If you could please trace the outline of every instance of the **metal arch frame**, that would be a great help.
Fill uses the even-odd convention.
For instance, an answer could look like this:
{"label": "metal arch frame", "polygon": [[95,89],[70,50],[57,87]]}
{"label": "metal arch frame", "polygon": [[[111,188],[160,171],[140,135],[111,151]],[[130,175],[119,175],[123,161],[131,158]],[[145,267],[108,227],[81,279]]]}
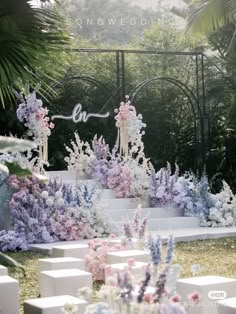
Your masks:
{"label": "metal arch frame", "polygon": [[[92,53],[109,54],[114,55],[116,62],[116,89],[112,93],[112,94],[106,103],[100,111],[100,112],[111,102],[113,109],[114,105],[113,99],[117,101],[117,95],[120,101],[124,100],[126,93],[126,64],[125,56],[130,54],[161,55],[181,56],[190,57],[193,59],[195,67],[195,75],[196,87],[195,85],[196,92],[192,91],[187,85],[180,81],[170,77],[163,78],[161,79],[176,85],[187,97],[190,103],[194,118],[195,134],[197,152],[196,168],[201,172],[204,168],[206,160],[206,155],[208,150],[209,128],[209,119],[208,112],[205,101],[205,73],[204,69],[206,56],[201,52],[173,51],[138,50],[125,49],[83,48],[75,48],[71,49],[66,49],[67,52],[72,53]],[[108,95],[106,88],[103,84],[94,78],[87,76],[77,76],[78,79],[86,80],[98,86],[101,86],[107,95]],[[158,78],[151,78],[153,79],[148,79],[140,83],[141,84],[140,88],[151,82]]]}
{"label": "metal arch frame", "polygon": [[[94,84],[96,86],[100,88],[102,88],[103,92],[108,96],[110,96],[110,95],[107,90],[104,84],[101,83],[101,82],[94,78],[89,76],[81,75],[76,75],[74,76],[68,76],[58,81],[52,85],[52,88],[56,88],[58,85],[62,85],[62,83],[68,80],[80,80],[90,82]],[[103,106],[98,113],[104,112],[103,111],[109,103],[110,102],[112,101],[113,95],[112,95]]]}
{"label": "metal arch frame", "polygon": [[[197,144],[197,120],[199,119],[198,114],[201,110],[197,99],[193,93],[187,86],[187,85],[178,80],[172,78],[166,77],[155,77],[157,78],[153,78],[145,80],[137,85],[131,92],[129,96],[132,103],[138,93],[147,85],[153,82],[158,81],[166,81],[171,83],[178,87],[183,93],[187,98],[191,107],[194,118],[194,132],[195,132],[194,136],[195,144]],[[191,95],[195,103],[194,105],[194,103],[191,98]],[[200,124],[201,122],[201,118],[199,122]]]}

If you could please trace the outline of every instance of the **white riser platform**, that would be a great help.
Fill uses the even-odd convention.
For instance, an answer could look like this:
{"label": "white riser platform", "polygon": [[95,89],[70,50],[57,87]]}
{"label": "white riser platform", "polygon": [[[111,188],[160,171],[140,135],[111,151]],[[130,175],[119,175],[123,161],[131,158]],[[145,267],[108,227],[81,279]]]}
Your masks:
{"label": "white riser platform", "polygon": [[168,218],[163,218],[153,219],[149,219],[148,224],[149,231],[150,230],[154,230],[158,231],[159,230],[176,229],[191,228],[195,228],[200,227],[200,219],[196,217],[172,217]]}
{"label": "white riser platform", "polygon": [[[151,218],[151,219],[158,218],[180,217],[184,216],[183,215],[183,210],[175,208],[142,208],[142,209],[141,213],[142,217],[147,216]],[[121,217],[127,218],[125,217],[131,218],[133,217],[135,212],[134,210],[126,209],[121,209],[119,210],[114,210],[110,211],[110,215],[114,221],[120,220]]]}
{"label": "white riser platform", "polygon": [[103,200],[104,199],[114,199],[116,198],[116,194],[115,191],[114,191],[110,189],[97,189],[97,193],[101,194]]}
{"label": "white riser platform", "polygon": [[[148,224],[147,230],[150,231],[155,231],[157,232],[163,230],[172,230],[192,228],[200,228],[200,219],[195,217],[171,217],[169,218],[149,219]],[[123,233],[122,221],[117,221],[116,224],[117,228],[119,228]]]}
{"label": "white riser platform", "polygon": [[141,200],[137,198],[129,198],[131,199],[125,198],[117,198],[115,199],[108,199],[104,200],[104,204],[106,204],[109,213],[112,214],[110,213],[114,210],[121,210],[125,209],[128,212],[130,209],[132,213],[132,209],[136,209],[139,204],[142,204],[142,207],[146,207],[148,206],[147,202]]}

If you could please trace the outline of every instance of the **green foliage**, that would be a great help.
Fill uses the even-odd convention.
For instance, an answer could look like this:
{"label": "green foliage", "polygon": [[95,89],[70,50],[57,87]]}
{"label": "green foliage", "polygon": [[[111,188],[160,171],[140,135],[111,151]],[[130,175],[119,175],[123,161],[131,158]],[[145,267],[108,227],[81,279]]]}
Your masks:
{"label": "green foliage", "polygon": [[17,164],[16,163],[12,163],[6,162],[6,164],[5,164],[9,171],[9,175],[17,175],[18,177],[22,177],[31,175],[32,173],[28,169],[24,169]]}
{"label": "green foliage", "polygon": [[35,148],[35,144],[32,142],[28,140],[19,139],[12,137],[10,137],[0,136],[0,153],[17,152],[23,152],[27,150]]}
{"label": "green foliage", "polygon": [[36,85],[41,93],[42,91],[45,96],[52,91],[45,79],[52,78],[55,72],[48,70],[43,71],[41,66],[44,59],[48,58],[49,53],[58,51],[64,45],[68,43],[68,38],[63,29],[64,23],[62,18],[50,9],[41,9],[30,5],[29,0],[2,0],[0,6],[0,97],[0,105],[4,107],[9,106],[13,102],[15,98],[14,94],[16,90],[21,90],[24,85],[30,85],[35,89]]}

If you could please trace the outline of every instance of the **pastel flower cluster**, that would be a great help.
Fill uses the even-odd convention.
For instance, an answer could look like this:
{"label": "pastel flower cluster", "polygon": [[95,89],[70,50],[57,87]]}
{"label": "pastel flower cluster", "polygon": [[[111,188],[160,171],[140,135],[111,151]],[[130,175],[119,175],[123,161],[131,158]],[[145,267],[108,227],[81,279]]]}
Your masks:
{"label": "pastel flower cluster", "polygon": [[235,225],[236,221],[236,199],[228,184],[224,181],[223,182],[223,188],[221,192],[215,195],[212,195],[213,201],[214,201],[214,205],[209,209],[209,215],[207,220],[205,223],[206,226],[215,227],[226,227]]}
{"label": "pastel flower cluster", "polygon": [[119,108],[114,110],[116,114],[115,118],[116,122],[116,127],[120,129],[124,128],[127,129],[128,138],[128,142],[132,143],[136,143],[140,144],[142,141],[141,139],[145,132],[140,130],[146,127],[146,124],[142,122],[142,118],[143,118],[141,114],[137,114],[135,107],[133,106],[129,100],[129,96],[126,96],[126,102],[121,102]]}
{"label": "pastel flower cluster", "polygon": [[[5,242],[6,234],[2,235],[6,249],[13,250],[12,237],[15,235],[27,244],[36,243],[46,243],[56,241],[63,241],[85,239],[90,239],[98,237],[106,237],[112,232],[113,228],[110,218],[100,201],[101,196],[97,194],[94,190],[89,190],[86,186],[79,188],[75,191],[71,186],[63,184],[57,180],[50,181],[48,185],[42,184],[34,177],[19,178],[12,176],[9,182],[10,186],[18,191],[14,193],[10,202],[11,216],[14,234],[8,234],[9,242]],[[16,237],[15,242],[18,241]]]}
{"label": "pastel flower cluster", "polygon": [[0,250],[1,252],[10,251],[24,251],[28,250],[28,244],[24,235],[24,233],[21,234],[16,232],[12,230],[6,231],[7,230],[3,230],[1,231],[0,232]]}
{"label": "pastel flower cluster", "polygon": [[71,144],[72,148],[69,147],[65,145],[66,150],[69,154],[69,156],[65,157],[65,161],[66,161],[68,166],[68,170],[75,170],[79,176],[83,176],[84,174],[89,175],[91,175],[93,162],[97,159],[96,158],[92,149],[89,143],[87,142],[82,141],[79,136],[78,133],[74,132],[75,138],[75,142],[71,139]]}
{"label": "pastel flower cluster", "polygon": [[87,256],[85,258],[86,267],[87,271],[91,272],[93,276],[93,280],[96,281],[104,281],[105,279],[105,272],[107,264],[107,255],[109,252],[118,251],[122,249],[122,246],[119,244],[114,244],[114,245],[109,241],[111,240],[107,240],[93,239],[95,240],[91,240],[88,242],[89,248],[89,252]]}
{"label": "pastel flower cluster", "polygon": [[48,138],[51,134],[51,129],[55,128],[53,124],[48,116],[48,109],[43,107],[42,100],[36,98],[36,93],[34,92],[24,97],[26,98],[20,97],[21,101],[22,101],[17,110],[17,117],[29,130],[28,135],[33,137],[33,141],[34,140],[38,146],[43,145],[47,142]]}
{"label": "pastel flower cluster", "polygon": [[138,207],[136,209],[132,220],[130,220],[126,219],[123,223],[123,228],[125,237],[130,241],[133,239],[140,239],[138,240],[144,239],[146,232],[147,225],[148,221],[148,217],[147,216],[143,217],[141,215],[142,208],[141,205],[138,205]]}
{"label": "pastel flower cluster", "polygon": [[[165,260],[162,264],[158,262],[159,267],[157,269],[157,264],[153,264],[155,267],[155,273],[152,269],[152,264],[148,265],[143,271],[143,280],[137,284],[136,280],[132,275],[132,265],[136,265],[134,260],[132,264],[128,261],[127,268],[119,272],[111,272],[111,276],[115,276],[114,280],[108,280],[107,285],[103,285],[97,293],[97,297],[102,301],[100,303],[88,306],[87,309],[86,314],[100,314],[104,313],[113,314],[133,314],[138,313],[142,314],[146,313],[153,314],[159,313],[178,314],[186,314],[185,309],[180,305],[181,298],[176,291],[176,284],[180,273],[181,267],[178,265],[171,265],[171,261],[174,254],[174,241],[172,237],[168,240],[167,251],[167,255]],[[200,299],[199,293],[195,292],[188,296],[190,302],[197,304]],[[151,256],[159,245],[155,245],[156,241],[155,237],[150,239],[155,248],[151,250]],[[158,255],[162,255],[160,251]]]}

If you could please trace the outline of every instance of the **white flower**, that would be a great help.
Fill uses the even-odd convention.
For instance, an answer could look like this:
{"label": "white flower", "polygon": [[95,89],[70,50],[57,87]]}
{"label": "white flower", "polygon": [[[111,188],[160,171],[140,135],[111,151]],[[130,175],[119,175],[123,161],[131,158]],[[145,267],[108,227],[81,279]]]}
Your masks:
{"label": "white flower", "polygon": [[85,300],[90,302],[92,297],[93,291],[88,287],[84,287],[80,289],[79,289],[78,293],[78,297],[85,299]]}
{"label": "white flower", "polygon": [[230,217],[227,217],[226,221],[228,225],[233,225],[234,221],[233,217],[232,216],[228,216]]}
{"label": "white flower", "polygon": [[55,194],[55,196],[58,200],[59,199],[63,197],[63,193],[61,191],[57,191]]}
{"label": "white flower", "polygon": [[74,304],[72,304],[66,303],[64,306],[64,308],[62,308],[62,312],[66,313],[67,314],[73,314],[77,312],[78,310],[78,306]]}
{"label": "white flower", "polygon": [[48,193],[49,192],[45,190],[45,192],[44,190],[41,194],[41,196],[43,199],[47,199],[49,195]]}
{"label": "white flower", "polygon": [[57,204],[60,206],[64,204],[64,199],[63,198],[59,198],[58,200],[57,198]]}
{"label": "white flower", "polygon": [[48,198],[46,201],[46,205],[48,206],[52,206],[54,202],[55,201],[51,198]]}

